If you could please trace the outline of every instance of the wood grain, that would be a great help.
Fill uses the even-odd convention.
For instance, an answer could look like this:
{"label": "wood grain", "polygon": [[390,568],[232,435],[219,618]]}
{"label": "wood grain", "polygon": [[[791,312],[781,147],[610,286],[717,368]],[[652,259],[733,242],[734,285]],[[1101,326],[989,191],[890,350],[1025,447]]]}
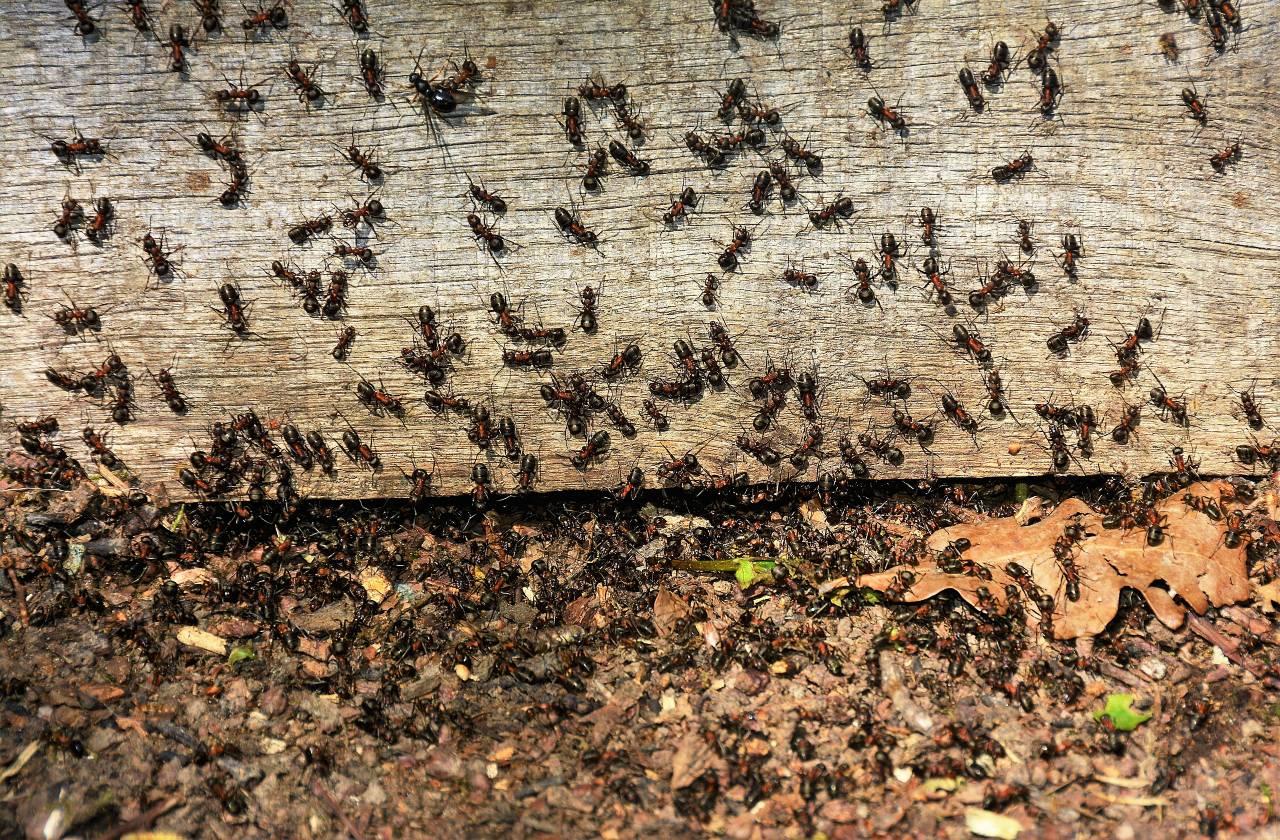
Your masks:
{"label": "wood grain", "polygon": [[[2,79],[0,257],[21,267],[30,293],[21,317],[1,310],[0,397],[7,420],[54,412],[70,438],[84,421],[109,431],[111,445],[140,479],[169,481],[211,421],[245,409],[340,436],[344,418],[372,440],[386,467],[376,476],[344,462],[336,479],[308,479],[304,493],[341,496],[403,495],[401,468],[434,467],[441,492],[465,492],[473,462],[487,458],[499,489],[513,486],[514,465],[469,444],[463,420],[432,414],[421,401],[423,383],[396,364],[418,305],[429,304],[470,342],[451,387],[516,419],[526,448],[541,459],[539,489],[610,486],[637,463],[647,468],[692,448],[710,472],[748,470],[757,480],[798,477],[794,468],[765,470],[733,446],[755,412],[744,382],[771,360],[818,372],[828,454],[839,437],[888,423],[889,407],[868,400],[861,379],[886,369],[915,377],[909,411],[927,417],[948,390],[977,412],[983,395],[978,369],[945,342],[955,320],[980,330],[1001,365],[1014,417],[985,420],[976,440],[943,421],[930,455],[907,445],[903,468],[875,467],[877,477],[1022,475],[1046,472],[1050,461],[1031,405],[1047,398],[1095,406],[1106,436],[1124,400],[1143,403],[1156,378],[1192,402],[1190,429],[1161,422],[1147,405],[1138,437],[1124,448],[1102,439],[1092,459],[1076,455],[1075,472],[1148,471],[1166,465],[1170,446],[1183,445],[1211,471],[1239,471],[1230,453],[1250,432],[1233,414],[1234,390],[1255,383],[1264,408],[1277,393],[1274,360],[1280,335],[1280,232],[1269,211],[1277,186],[1277,1],[1253,3],[1223,55],[1212,51],[1204,24],[1149,2],[915,4],[915,12],[885,26],[877,4],[759,3],[783,28],[778,41],[730,40],[715,29],[709,4],[662,1],[368,4],[374,32],[356,40],[331,5],[298,0],[285,30],[246,42],[235,4],[225,3],[226,33],[197,43],[186,75],[169,72],[163,46],[132,31],[118,4],[103,5],[100,38],[77,38],[62,4],[21,2],[0,20]],[[530,320],[571,327],[577,289],[602,284],[599,333],[573,331],[553,370],[594,372],[622,342],[642,345],[644,369],[612,392],[642,431],[631,441],[613,431],[609,457],[583,474],[568,463],[577,446],[537,394],[546,377],[501,367],[502,338],[488,317],[488,294],[502,290]],[[343,322],[310,317],[266,269],[275,258],[306,268],[336,267],[325,241],[295,248],[284,233],[290,224],[368,194],[337,149],[352,140],[377,148],[387,173],[380,195],[391,220],[368,242],[378,254],[376,271],[356,270]],[[717,130],[717,95],[736,76],[784,113],[785,130],[824,157],[820,178],[798,178],[802,201],[756,218],[744,207],[761,155],[738,155],[724,171],[707,171],[682,144],[688,129]],[[565,95],[590,75],[626,82],[649,130],[646,179],[613,172],[597,197],[580,191],[582,153],[571,148],[556,118]],[[725,322],[745,357],[726,390],[669,410],[672,430],[658,435],[640,421],[647,379],[674,376],[672,342],[682,337],[705,346],[709,319]],[[1063,27],[1055,64],[1065,88],[1058,121],[1039,117],[1035,77],[1020,65],[981,114],[970,113],[955,75],[964,63],[980,71],[996,38],[1024,56],[1047,18]],[[98,401],[57,391],[42,376],[46,365],[83,370],[99,364],[111,347],[137,376],[137,421],[118,428]],[[475,98],[450,119],[426,120],[408,99],[407,75],[421,51],[428,76],[468,51],[483,71]],[[1035,220],[1037,293],[1013,293],[983,316],[964,306],[964,295],[1001,255],[1017,256],[1016,223]],[[851,296],[851,258],[874,258],[873,244],[886,229],[910,246],[899,285],[868,308]],[[113,198],[119,220],[104,246],[58,241],[49,230],[65,195]],[[251,167],[251,192],[238,210],[217,204],[227,174],[189,143],[197,130],[236,134]],[[516,247],[497,263],[477,245],[465,222],[467,177],[506,197],[511,207],[498,228]],[[961,311],[953,320],[926,297],[916,213],[925,204],[940,213],[939,248]],[[1108,382],[1112,349],[1143,313],[1161,328],[1136,383],[1120,391]],[[232,121],[209,96],[224,80],[265,81],[263,114]],[[49,154],[49,138],[71,136],[73,127],[109,143],[110,156],[70,171]],[[105,328],[95,338],[68,338],[49,317],[68,297],[101,311]],[[405,420],[371,417],[353,394],[360,375],[409,399]],[[254,336],[237,340],[220,320],[216,287],[232,280],[243,290]],[[138,241],[147,229],[162,233],[182,272],[167,283],[150,278]],[[602,238],[598,252],[565,242],[552,219],[554,207],[573,205]],[[376,47],[387,70],[388,101],[372,103],[355,76],[359,49]],[[305,108],[282,73],[289,57],[317,66],[326,101]],[[858,215],[839,229],[812,231],[804,211],[842,195],[854,197]],[[1080,311],[1092,321],[1091,336],[1061,360],[1048,353],[1044,339]],[[739,272],[719,273],[714,259],[734,224],[757,225]],[[145,371],[171,366],[193,409],[183,418],[169,413]],[[881,130],[865,111],[866,98],[877,91],[911,121],[905,138]],[[688,224],[666,231],[659,217],[684,184],[704,195]],[[1065,232],[1079,234],[1085,251],[1074,283],[1052,258]],[[771,438],[785,451],[805,432],[793,393]],[[852,66],[846,42],[853,23],[867,30],[874,67],[867,75]],[[996,185],[989,169],[1028,150],[1037,162],[1027,177]],[[623,136],[607,113],[584,107],[590,146]],[[198,24],[188,3],[157,8],[157,31]],[[1191,83],[1208,102],[1210,122],[1200,131],[1178,96]],[[1213,172],[1207,157],[1240,137],[1244,155],[1223,174]],[[359,331],[348,366],[329,356],[343,323]],[[789,264],[820,275],[810,293],[779,280]],[[710,313],[698,300],[705,274],[723,275],[718,304]],[[1177,64],[1160,56],[1156,38],[1172,31],[1183,51]],[[801,479],[838,466],[835,459],[810,465]]]}

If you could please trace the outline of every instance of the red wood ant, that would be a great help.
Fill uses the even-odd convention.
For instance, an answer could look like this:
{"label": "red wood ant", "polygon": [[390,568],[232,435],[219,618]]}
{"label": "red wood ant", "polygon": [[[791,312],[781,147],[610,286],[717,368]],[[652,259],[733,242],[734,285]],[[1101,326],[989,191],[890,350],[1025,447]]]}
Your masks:
{"label": "red wood ant", "polygon": [[1007,412],[1012,416],[1012,412],[1005,395],[1002,377],[998,369],[993,368],[984,372],[983,377],[983,382],[988,398],[987,409],[993,417],[1000,417]]}
{"label": "red wood ant", "polygon": [[868,99],[868,111],[871,116],[883,125],[889,125],[894,131],[901,132],[906,131],[907,123],[902,114],[894,108],[888,107],[879,95],[874,95]]}
{"label": "red wood ant", "polygon": [[234,146],[234,140],[228,143],[226,137],[216,141],[208,132],[198,132],[196,136],[195,145],[203,152],[213,158],[228,161],[241,160],[241,152]]}
{"label": "red wood ant", "polygon": [[362,0],[341,0],[340,12],[352,31],[358,34],[362,34],[368,31],[368,16],[363,4]]}
{"label": "red wood ant", "polygon": [[1240,141],[1236,142],[1211,156],[1209,161],[1214,170],[1220,174],[1224,173],[1227,165],[1235,163],[1242,157],[1242,149]]}
{"label": "red wood ant", "polygon": [[1050,21],[1047,24],[1043,33],[1037,36],[1037,44],[1028,54],[1027,61],[1028,67],[1035,72],[1039,72],[1046,68],[1048,55],[1052,52],[1060,37],[1060,31],[1056,24]]}
{"label": "red wood ant", "polygon": [[901,449],[893,445],[891,439],[880,437],[869,431],[858,435],[858,442],[861,447],[883,461],[895,467],[901,466],[905,460]]}
{"label": "red wood ant", "polygon": [[719,279],[713,274],[707,273],[703,281],[700,299],[704,306],[708,308],[713,308],[718,301],[717,289],[719,289],[720,283]]}
{"label": "red wood ant", "polygon": [[329,231],[332,227],[332,218],[325,213],[313,219],[306,219],[289,228],[288,236],[295,245],[303,245],[312,237]]}
{"label": "red wood ant", "polygon": [[1068,277],[1075,279],[1077,275],[1077,264],[1082,255],[1082,247],[1079,239],[1074,233],[1063,234],[1062,241],[1063,253],[1056,258]]}
{"label": "red wood ant", "polygon": [[131,23],[139,33],[148,33],[153,32],[153,28],[151,15],[145,4],[144,0],[124,0],[127,12]]}
{"label": "red wood ant", "polygon": [[468,177],[468,193],[473,200],[486,205],[496,214],[501,215],[506,213],[508,208],[506,201],[497,195],[489,191],[481,184],[473,183]]}
{"label": "red wood ant", "polygon": [[379,199],[371,195],[364,203],[356,203],[355,207],[344,210],[340,213],[343,226],[349,229],[355,229],[362,223],[371,229],[375,229],[376,224],[386,220],[385,207]]}
{"label": "red wood ant", "polygon": [[1093,439],[1092,434],[1096,427],[1096,418],[1092,406],[1082,405],[1076,411],[1075,427],[1077,435],[1077,445],[1082,455],[1087,458],[1093,457]]}
{"label": "red wood ant", "polygon": [[433,490],[432,486],[434,478],[434,474],[424,468],[415,467],[411,473],[407,473],[401,468],[401,472],[410,488],[408,497],[411,504],[416,504],[425,500],[431,495]]}
{"label": "red wood ant", "polygon": [[1171,397],[1157,376],[1158,386],[1151,389],[1149,395],[1151,404],[1159,410],[1161,418],[1166,421],[1171,417],[1176,424],[1185,426],[1189,424],[1189,415],[1187,403],[1184,399]]}
{"label": "red wood ant", "polygon": [[811,174],[815,174],[822,169],[823,163],[821,157],[812,151],[806,149],[797,141],[790,137],[785,137],[781,143],[781,147],[786,155],[791,159],[805,166]]}
{"label": "red wood ant", "polygon": [[342,439],[343,448],[350,459],[354,462],[362,465],[376,472],[382,467],[380,458],[370,445],[363,442],[358,432],[347,422],[348,429],[343,432]]}
{"label": "red wood ant", "polygon": [[725,92],[721,97],[721,102],[717,110],[717,116],[724,121],[728,121],[732,119],[740,102],[744,100],[747,94],[746,84],[742,78],[735,78],[731,82]]}
{"label": "red wood ant", "polygon": [[856,281],[857,297],[863,303],[869,305],[877,301],[876,294],[871,285],[871,273],[868,265],[864,259],[860,257],[853,263],[853,269]]}
{"label": "red wood ant", "polygon": [[331,354],[334,359],[338,361],[346,361],[349,355],[351,347],[356,337],[356,331],[354,327],[348,326],[340,330],[338,334],[337,340]]}
{"label": "red wood ant", "polygon": [[384,96],[385,73],[382,67],[377,53],[371,48],[366,48],[361,51],[359,58],[360,78],[368,94],[375,100],[381,100]]}
{"label": "red wood ant", "polygon": [[976,434],[979,428],[978,420],[961,405],[954,396],[949,393],[943,393],[941,400],[941,405],[944,413],[960,428],[971,435]]}
{"label": "red wood ant", "polygon": [[565,207],[556,207],[554,214],[554,218],[562,233],[567,237],[581,244],[594,248],[598,243],[598,237],[596,233],[588,228]]}
{"label": "red wood ant", "polygon": [[662,432],[669,430],[669,419],[654,400],[650,399],[644,399],[642,406],[649,421],[657,431]]}
{"label": "red wood ant", "polygon": [[513,420],[509,417],[505,417],[499,420],[498,429],[498,434],[504,445],[506,456],[513,461],[519,459],[521,452],[521,446],[518,434]]}
{"label": "red wood ant", "polygon": [[362,178],[368,181],[378,181],[382,179],[384,173],[381,167],[374,158],[372,153],[360,149],[353,141],[343,152],[344,157],[352,164],[353,169],[359,170]]}
{"label": "red wood ant", "polygon": [[191,42],[184,27],[175,23],[170,25],[168,32],[168,45],[170,60],[170,71],[182,73],[187,70],[187,61],[185,50],[191,47]]}
{"label": "red wood ant", "polygon": [[522,367],[547,368],[553,365],[554,359],[551,350],[519,350],[507,349],[502,351],[502,359],[504,364],[511,367]]}
{"label": "red wood ant", "polygon": [[992,355],[990,350],[983,342],[976,330],[971,330],[960,324],[953,324],[953,337],[956,345],[971,358],[983,366],[989,365],[992,360]]}
{"label": "red wood ant", "polygon": [[735,227],[733,231],[733,238],[718,258],[718,264],[724,271],[731,271],[739,267],[739,256],[742,251],[750,246],[752,238],[751,231],[744,227]]}
{"label": "red wood ant", "polygon": [[1041,114],[1046,117],[1052,116],[1054,112],[1060,103],[1063,93],[1063,87],[1055,70],[1051,67],[1045,67],[1042,74],[1041,89],[1038,105]]}
{"label": "red wood ant", "polygon": [[20,313],[25,296],[24,290],[25,282],[21,272],[15,264],[9,263],[4,266],[3,274],[4,298],[5,305],[14,313]]}
{"label": "red wood ant", "polygon": [[309,70],[304,70],[298,59],[290,59],[285,66],[286,76],[294,83],[296,92],[300,101],[308,104],[315,103],[322,99],[325,91],[316,83],[314,75],[316,69],[315,65]]}
{"label": "red wood ant", "polygon": [[931,255],[926,257],[920,270],[925,276],[931,288],[934,297],[949,315],[955,312],[952,295],[946,286],[944,277],[948,272],[941,271],[936,257]]}
{"label": "red wood ant", "polygon": [[777,466],[781,462],[782,454],[762,440],[754,440],[744,434],[737,437],[735,443],[740,450],[754,458],[765,466],[770,467]]}
{"label": "red wood ant", "polygon": [[105,197],[96,200],[94,205],[95,213],[93,219],[88,222],[85,228],[85,235],[93,244],[101,245],[102,240],[110,236],[111,223],[115,215],[115,209],[111,200]]}
{"label": "red wood ant", "polygon": [[1121,445],[1127,444],[1131,438],[1136,435],[1136,428],[1141,418],[1141,406],[1124,404],[1117,424],[1111,431],[1111,439]]}
{"label": "red wood ant", "polygon": [[967,99],[972,109],[977,112],[981,112],[985,106],[985,99],[979,87],[971,70],[966,66],[961,69],[958,78]]}
{"label": "red wood ant", "polygon": [[207,34],[222,30],[219,6],[219,0],[192,0],[200,19],[202,28]]}
{"label": "red wood ant", "polygon": [[1207,125],[1207,112],[1203,102],[1193,88],[1183,88],[1181,95],[1182,100],[1189,110],[1192,117],[1202,126]]}
{"label": "red wood ant", "polygon": [[593,461],[600,459],[610,444],[610,437],[607,431],[599,430],[591,435],[586,444],[573,455],[570,460],[572,465],[580,471],[585,471]]}
{"label": "red wood ant", "polygon": [[99,158],[106,155],[106,149],[100,140],[85,137],[77,131],[75,136],[70,140],[53,140],[50,144],[51,150],[61,164],[74,166],[78,169],[80,157],[90,157]]}
{"label": "red wood ant", "polygon": [[179,415],[185,414],[188,409],[188,403],[177,386],[170,368],[164,368],[157,373],[151,374],[153,379],[161,390],[163,398],[172,412]]}
{"label": "red wood ant", "polygon": [[627,477],[614,491],[614,497],[620,502],[634,501],[644,487],[644,471],[638,466],[634,466]]}
{"label": "red wood ant", "polygon": [[148,231],[141,239],[141,245],[146,255],[145,260],[156,278],[163,280],[175,272],[175,267],[152,234]]}
{"label": "red wood ant", "polygon": [[86,426],[82,432],[82,439],[101,463],[111,469],[117,469],[123,466],[122,462],[106,444],[105,435],[96,432],[93,427]]}
{"label": "red wood ant", "polygon": [[853,199],[845,196],[836,198],[832,203],[824,207],[809,211],[808,216],[810,223],[816,228],[826,229],[833,221],[838,225],[841,219],[846,220],[852,217],[855,211]]}
{"label": "red wood ant", "polygon": [[1250,428],[1257,430],[1261,429],[1265,424],[1255,393],[1256,384],[1247,389],[1237,391],[1237,397],[1240,403],[1241,410]]}
{"label": "red wood ant", "polygon": [[1020,220],[1018,224],[1019,247],[1025,253],[1029,255],[1033,253],[1035,249],[1034,244],[1031,239],[1031,234],[1033,223],[1026,220]]}
{"label": "red wood ant", "polygon": [[258,85],[263,84],[266,80],[252,84],[247,87],[239,87],[223,77],[227,88],[215,90],[212,95],[215,102],[225,107],[230,113],[237,114],[254,110],[263,103],[263,98],[257,88]]}
{"label": "red wood ant", "polygon": [[726,161],[725,153],[701,137],[696,131],[690,130],[684,136],[685,144],[689,150],[703,159],[707,166],[713,168],[723,166]]}
{"label": "red wood ant", "polygon": [[788,267],[783,271],[782,279],[790,285],[802,287],[808,290],[815,289],[818,283],[818,278],[816,274],[793,267]]}
{"label": "red wood ant", "polygon": [[611,140],[608,149],[610,155],[620,164],[629,170],[635,176],[647,176],[650,172],[650,165],[648,161],[638,158],[632,150],[628,149],[616,140]]}
{"label": "red wood ant", "polygon": [[505,241],[501,235],[497,234],[493,226],[487,223],[477,213],[469,213],[466,218],[468,224],[476,239],[483,242],[491,255],[496,255],[505,250]]}
{"label": "red wood ant", "polygon": [[599,292],[596,287],[584,286],[579,294],[579,300],[581,304],[576,323],[586,334],[593,334],[598,329],[598,306]]}
{"label": "red wood ant", "polygon": [[765,210],[765,204],[771,191],[773,182],[771,172],[767,169],[761,169],[755,177],[751,191],[751,198],[747,205],[753,214],[762,215]]}
{"label": "red wood ant", "polygon": [[451,61],[454,71],[453,75],[447,77],[439,84],[446,90],[455,94],[465,88],[474,88],[477,80],[479,80],[479,67],[468,54],[460,65]]}
{"label": "red wood ant", "polygon": [[77,21],[73,29],[74,34],[82,37],[91,35],[97,31],[97,23],[89,15],[82,0],[65,0],[65,4]]}
{"label": "red wood ant", "polygon": [[740,357],[726,328],[721,322],[709,322],[708,329],[710,338],[713,344],[720,352],[722,363],[727,367],[735,366]]}
{"label": "red wood ant", "polygon": [[1023,174],[1034,165],[1034,159],[1031,153],[1027,152],[1021,156],[992,169],[991,176],[998,183],[1003,183]]}
{"label": "red wood ant", "polygon": [[686,218],[690,209],[696,208],[699,198],[695,190],[691,187],[685,187],[677,198],[673,200],[671,206],[662,216],[662,221],[667,225],[674,225],[681,219]]}
{"label": "red wood ant", "polygon": [[450,394],[445,394],[435,390],[428,390],[425,395],[425,402],[432,411],[441,412],[447,409],[465,413],[470,411],[471,407],[470,403],[466,398]]}
{"label": "red wood ant", "polygon": [[333,255],[344,259],[352,259],[357,260],[368,266],[372,265],[375,260],[375,255],[371,248],[364,246],[355,245],[339,242],[334,245],[333,251]]}
{"label": "red wood ant", "polygon": [[850,32],[849,39],[849,45],[853,61],[857,67],[865,72],[872,68],[867,45],[867,39],[861,27],[853,27]]}
{"label": "red wood ant", "polygon": [[536,482],[539,470],[537,457],[530,453],[526,453],[521,457],[516,479],[518,489],[522,492],[527,492],[531,490]]}
{"label": "red wood ant", "polygon": [[231,180],[228,186],[219,196],[219,202],[225,207],[234,207],[248,191],[249,174],[247,168],[241,160],[232,160],[227,162]]}
{"label": "red wood ant", "polygon": [[[634,142],[642,142],[645,138],[645,130],[644,123],[639,119],[638,112],[630,109],[625,101],[614,101],[614,113],[619,126],[626,129],[629,138]],[[645,162],[646,172],[638,174],[647,174],[647,162]]]}
{"label": "red wood ant", "polygon": [[337,318],[346,307],[346,297],[349,281],[348,275],[343,270],[330,271],[330,281],[322,311],[325,316],[331,318]]}
{"label": "red wood ant", "polygon": [[1004,41],[997,41],[992,48],[990,63],[986,71],[981,74],[981,79],[986,86],[995,86],[1003,82],[1008,71],[1010,63],[1010,54],[1008,46]]}
{"label": "red wood ant", "polygon": [[562,112],[564,119],[563,125],[566,136],[572,145],[580,148],[584,143],[581,125],[581,108],[580,101],[575,97],[567,97],[564,102]]}
{"label": "red wood ant", "polygon": [[83,210],[79,202],[68,195],[62,201],[60,214],[52,229],[56,236],[61,239],[67,239],[71,234],[73,225],[79,224],[83,219]]}
{"label": "red wood ant", "polygon": [[910,414],[901,409],[894,409],[892,413],[892,420],[898,433],[906,438],[914,440],[923,448],[927,448],[934,439],[935,433],[933,421],[919,421],[912,418]]}
{"label": "red wood ant", "polygon": [[1070,342],[1080,342],[1088,335],[1089,319],[1077,312],[1072,322],[1047,338],[1046,344],[1049,350],[1056,355],[1063,356],[1068,352]]}
{"label": "red wood ant", "polygon": [[219,287],[219,296],[224,305],[224,312],[227,324],[237,335],[244,336],[249,332],[247,316],[247,307],[241,299],[239,289],[231,283],[226,283]]}

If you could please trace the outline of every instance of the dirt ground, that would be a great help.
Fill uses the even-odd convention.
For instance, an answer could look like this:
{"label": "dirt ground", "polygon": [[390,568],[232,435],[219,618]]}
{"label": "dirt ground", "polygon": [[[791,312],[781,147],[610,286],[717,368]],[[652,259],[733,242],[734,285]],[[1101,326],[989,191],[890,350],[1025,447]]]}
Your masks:
{"label": "dirt ground", "polygon": [[[826,581],[885,569],[901,554],[899,533],[924,533],[974,514],[1010,515],[1027,492],[1053,501],[1077,494],[1100,506],[1127,492],[1116,482],[867,485],[816,501],[814,488],[717,493],[659,492],[629,502],[557,496],[499,501],[483,515],[464,503],[303,503],[291,517],[267,503],[168,505],[160,498],[77,481],[62,489],[0,492],[0,715],[0,838],[112,838],[147,830],[191,837],[947,837],[1102,837],[1279,836],[1272,797],[1280,785],[1280,700],[1275,691],[1277,624],[1269,602],[1213,608],[1189,629],[1170,631],[1131,590],[1107,631],[1090,641],[1049,642],[1026,623],[981,613],[948,593],[921,604],[894,605],[871,591],[823,588]],[[1118,692],[1151,717],[1129,731],[1095,715]],[[1248,555],[1255,586],[1271,583],[1275,550],[1261,530]],[[774,572],[740,584],[743,557],[780,560]]]}

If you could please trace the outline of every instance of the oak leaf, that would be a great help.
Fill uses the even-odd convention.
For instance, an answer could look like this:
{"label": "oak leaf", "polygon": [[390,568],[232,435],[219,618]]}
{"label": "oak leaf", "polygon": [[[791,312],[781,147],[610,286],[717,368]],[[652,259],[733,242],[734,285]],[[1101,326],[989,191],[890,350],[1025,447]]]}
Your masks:
{"label": "oak leaf", "polygon": [[[859,585],[884,592],[903,569],[914,573],[914,581],[901,595],[901,601],[920,602],[950,588],[972,605],[979,608],[978,590],[985,587],[1001,611],[1006,607],[1005,585],[1015,582],[1005,569],[1011,561],[1023,566],[1042,590],[1054,598],[1052,633],[1059,640],[1099,634],[1117,613],[1121,588],[1130,587],[1143,595],[1160,621],[1173,629],[1183,625],[1186,606],[1200,614],[1208,608],[1247,600],[1250,596],[1244,547],[1228,548],[1224,543],[1225,523],[1186,506],[1184,496],[1210,497],[1224,513],[1237,507],[1226,481],[1201,481],[1158,503],[1155,509],[1166,518],[1163,540],[1149,546],[1145,529],[1104,529],[1101,515],[1080,498],[1067,499],[1042,520],[1023,526],[1012,517],[947,527],[934,532],[925,543],[932,553],[915,568],[901,566],[859,579]],[[1053,551],[1054,543],[1073,520],[1084,527],[1086,536],[1076,544],[1072,557],[1078,570],[1080,597],[1075,602],[1066,598],[1066,579]],[[989,582],[973,575],[948,573],[939,569],[935,554],[962,537],[972,543],[963,556],[990,571]],[[1036,617],[1036,607],[1026,599],[1029,621]]]}

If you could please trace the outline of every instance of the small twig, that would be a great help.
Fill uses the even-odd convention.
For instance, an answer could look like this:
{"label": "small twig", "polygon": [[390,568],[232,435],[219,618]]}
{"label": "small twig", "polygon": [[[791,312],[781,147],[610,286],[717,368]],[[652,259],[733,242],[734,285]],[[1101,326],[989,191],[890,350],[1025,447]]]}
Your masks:
{"label": "small twig", "polygon": [[11,567],[7,569],[10,582],[14,591],[18,612],[23,626],[30,626],[30,621],[29,613],[26,604],[26,594],[25,589],[17,577],[15,571]]}
{"label": "small twig", "polygon": [[149,827],[155,820],[178,804],[181,798],[175,796],[161,801],[131,820],[120,824],[99,836],[96,840],[115,840],[138,829]]}
{"label": "small twig", "polygon": [[1238,643],[1224,635],[1218,628],[1195,613],[1188,612],[1187,627],[1207,641],[1219,648],[1230,661],[1269,685],[1278,684],[1276,678],[1268,673],[1267,669],[1240,653],[1238,649]]}
{"label": "small twig", "polygon": [[324,801],[334,815],[343,825],[349,835],[357,840],[363,840],[363,835],[345,814],[334,796],[318,779],[312,782],[313,793]]}

